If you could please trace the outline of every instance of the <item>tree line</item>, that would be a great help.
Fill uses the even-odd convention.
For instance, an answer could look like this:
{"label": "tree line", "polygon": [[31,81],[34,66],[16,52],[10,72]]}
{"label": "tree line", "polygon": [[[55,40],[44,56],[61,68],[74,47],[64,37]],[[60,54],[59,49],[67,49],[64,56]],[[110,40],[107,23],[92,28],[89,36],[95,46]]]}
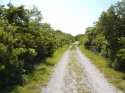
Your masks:
{"label": "tree line", "polygon": [[0,88],[5,88],[8,86],[16,85],[17,84],[21,84],[23,80],[23,76],[26,74],[30,73],[34,68],[37,63],[46,58],[49,57],[53,56],[54,52],[59,48],[64,46],[65,45],[72,43],[74,40],[72,35],[65,33],[59,30],[55,30],[47,23],[42,23],[41,20],[43,19],[42,16],[41,12],[34,6],[33,7],[31,10],[26,9],[23,5],[19,6],[15,6],[11,4],[6,5],[8,6],[2,5],[0,5]]}
{"label": "tree line", "polygon": [[84,43],[85,47],[86,48],[91,50],[98,54],[102,55],[102,56],[107,58],[109,61],[109,66],[117,70],[121,71],[125,71],[125,0],[118,2],[114,5],[111,5],[109,9],[106,11],[102,12],[102,13],[99,18],[97,22],[95,23],[93,27],[89,27],[86,29],[86,33],[83,35],[79,35],[75,38],[79,39],[83,39],[82,42]]}

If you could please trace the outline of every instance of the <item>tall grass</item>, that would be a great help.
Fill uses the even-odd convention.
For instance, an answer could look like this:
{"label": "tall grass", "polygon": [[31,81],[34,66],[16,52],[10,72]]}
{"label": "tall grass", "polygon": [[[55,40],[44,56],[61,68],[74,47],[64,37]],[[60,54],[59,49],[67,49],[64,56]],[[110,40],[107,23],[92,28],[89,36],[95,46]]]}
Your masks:
{"label": "tall grass", "polygon": [[4,93],[41,93],[42,91],[41,87],[42,89],[42,87],[47,85],[47,81],[48,82],[51,75],[53,71],[54,67],[54,66],[60,59],[63,54],[68,48],[70,46],[67,45],[67,46],[62,47],[64,48],[60,48],[55,52],[53,57],[49,58],[48,58],[42,62],[37,65],[35,70],[31,73],[27,75],[24,76],[24,82],[23,86],[16,86],[16,88],[11,92],[7,92],[7,91]]}
{"label": "tall grass", "polygon": [[109,82],[113,84],[118,88],[124,91],[124,93],[125,93],[125,73],[119,72],[113,69],[108,66],[108,60],[107,60],[101,56],[96,54],[93,52],[84,48],[84,46],[80,46],[80,50],[84,53],[83,54],[89,58],[93,64],[95,64],[98,69],[103,73],[104,73],[105,77],[107,78]]}

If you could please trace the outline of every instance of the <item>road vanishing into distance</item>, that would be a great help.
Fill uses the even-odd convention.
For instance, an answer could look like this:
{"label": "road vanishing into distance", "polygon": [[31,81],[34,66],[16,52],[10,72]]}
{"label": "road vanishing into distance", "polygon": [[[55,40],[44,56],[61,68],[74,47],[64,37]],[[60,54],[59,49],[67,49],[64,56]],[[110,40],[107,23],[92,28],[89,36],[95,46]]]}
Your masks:
{"label": "road vanishing into distance", "polygon": [[42,93],[123,93],[123,92],[116,88],[111,84],[108,81],[101,72],[97,69],[95,65],[93,65],[89,59],[82,54],[78,47],[77,47],[73,49],[68,49],[64,54],[58,63],[59,64],[56,64],[54,71],[47,86],[43,88],[42,89]]}

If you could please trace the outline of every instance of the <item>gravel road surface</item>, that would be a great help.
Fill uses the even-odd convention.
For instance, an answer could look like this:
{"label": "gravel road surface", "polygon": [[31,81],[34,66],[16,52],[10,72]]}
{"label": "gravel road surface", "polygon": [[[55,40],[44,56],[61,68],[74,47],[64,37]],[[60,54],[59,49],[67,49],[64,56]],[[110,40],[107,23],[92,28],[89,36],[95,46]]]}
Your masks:
{"label": "gravel road surface", "polygon": [[43,93],[123,93],[123,92],[116,88],[111,84],[110,84],[101,72],[97,69],[95,65],[92,64],[88,58],[84,56],[78,48],[74,49],[76,50],[70,50],[70,49],[66,51],[58,63],[55,67],[54,71],[47,86],[43,88]]}

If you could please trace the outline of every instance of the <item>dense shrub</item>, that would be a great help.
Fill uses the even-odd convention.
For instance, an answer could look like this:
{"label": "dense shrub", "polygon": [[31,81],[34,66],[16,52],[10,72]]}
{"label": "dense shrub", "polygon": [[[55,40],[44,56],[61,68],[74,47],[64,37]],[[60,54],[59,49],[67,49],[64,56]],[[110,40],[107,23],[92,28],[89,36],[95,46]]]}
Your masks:
{"label": "dense shrub", "polygon": [[0,88],[4,88],[11,85],[20,84],[22,83],[23,75],[32,71],[34,68],[38,61],[45,59],[47,57],[51,57],[56,49],[63,46],[67,44],[70,44],[73,40],[73,36],[69,35],[71,34],[64,33],[60,31],[54,31],[48,23],[41,23],[42,17],[42,16],[39,10],[34,6],[33,5],[33,9],[29,10],[24,8],[24,6],[22,6],[16,7],[11,4],[8,4],[7,7],[0,5]]}
{"label": "dense shrub", "polygon": [[99,18],[97,22],[95,23],[94,27],[88,27],[84,36],[82,37],[85,38],[86,36],[86,43],[84,43],[85,47],[105,57],[109,59],[110,60],[109,65],[109,66],[113,67],[113,68],[121,71],[125,71],[125,2],[124,0],[120,2],[119,2],[114,5],[111,6],[107,11],[103,12],[102,13]]}

